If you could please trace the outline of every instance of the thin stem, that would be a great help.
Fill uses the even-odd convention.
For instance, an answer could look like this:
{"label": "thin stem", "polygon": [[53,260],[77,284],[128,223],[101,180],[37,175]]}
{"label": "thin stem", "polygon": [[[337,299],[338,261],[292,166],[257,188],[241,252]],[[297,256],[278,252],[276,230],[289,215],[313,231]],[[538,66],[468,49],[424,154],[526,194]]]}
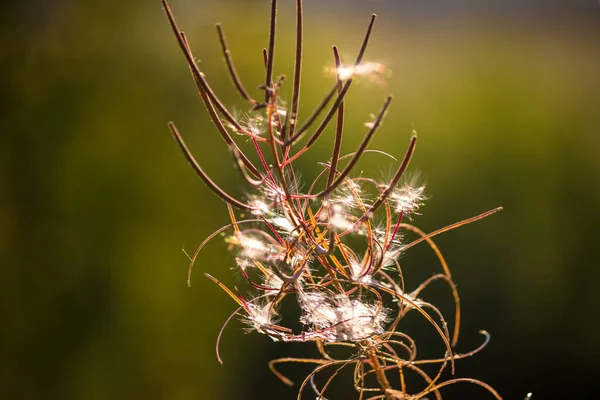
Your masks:
{"label": "thin stem", "polygon": [[[335,140],[334,141],[333,152],[327,182],[327,187],[331,186],[337,170],[342,141],[344,121],[344,102],[341,102],[338,111]],[[334,61],[336,68],[340,68],[341,62],[337,46],[333,46]],[[341,93],[342,87],[342,83],[339,75],[337,75],[338,95]]]}
{"label": "thin stem", "polygon": [[[229,134],[218,117],[213,106],[213,102],[219,111],[235,128],[241,132],[245,131],[237,121],[218,99],[208,84],[203,74],[198,68],[184,34],[178,27],[173,14],[167,1],[161,0],[169,22],[180,46],[188,62],[189,67],[202,98],[209,112],[210,117],[217,127],[227,144],[231,147],[237,147]],[[244,163],[256,178],[260,176],[257,169],[252,164],[242,153]]]}
{"label": "thin stem", "polygon": [[[290,113],[288,117],[289,125],[289,136],[294,135],[297,122],[297,117],[299,104],[300,88],[302,64],[303,40],[303,13],[302,0],[296,0],[296,38],[295,45],[296,43],[294,66],[292,97],[292,101]],[[281,138],[285,141],[285,135]]]}
{"label": "thin stem", "polygon": [[452,346],[455,347],[458,341],[460,329],[460,317],[461,313],[460,304],[460,300],[456,286],[452,278],[450,270],[446,261],[438,247],[427,234],[415,226],[408,224],[402,224],[403,228],[413,231],[422,237],[427,237],[425,239],[438,258],[444,272],[444,276],[446,277],[446,281],[450,286],[455,302],[455,324],[452,342]]}
{"label": "thin stem", "polygon": [[201,168],[196,160],[191,153],[188,148],[173,122],[169,122],[169,127],[181,150],[192,167],[197,174],[214,193],[226,202],[234,206],[243,210],[250,211],[254,210],[254,207],[239,201],[228,194],[209,178],[207,174]]}
{"label": "thin stem", "polygon": [[498,207],[473,217],[460,221],[439,229],[433,232],[421,237],[406,245],[401,248],[403,252],[417,244],[428,239],[448,231],[471,223],[487,217],[503,209],[503,207]]}
{"label": "thin stem", "polygon": [[235,163],[234,164],[240,172],[247,182],[253,186],[257,187],[261,185],[265,182],[265,176],[259,180],[254,178],[248,173],[247,168],[244,164],[241,154],[241,151],[236,148],[232,148],[232,154],[234,158]]}
{"label": "thin stem", "polygon": [[244,130],[237,121],[216,96],[208,84],[203,74],[199,69],[189,47],[176,22],[167,0],[161,0],[166,14],[170,24],[176,36],[178,43],[184,54],[194,77],[202,88],[202,90],[206,92],[210,99],[216,106],[220,113],[237,129],[243,132]]}
{"label": "thin stem", "polygon": [[233,81],[237,89],[240,93],[242,97],[253,105],[258,102],[252,98],[245,89],[240,79],[234,64],[229,48],[228,48],[224,32],[221,23],[216,24],[217,31],[228,70]]}
{"label": "thin stem", "polygon": [[388,96],[375,121],[363,139],[354,155],[347,165],[332,184],[327,186],[324,190],[315,196],[320,197],[325,196],[330,193],[342,183],[344,179],[361,157],[372,137],[379,127],[388,108],[392,100],[392,96]]}
{"label": "thin stem", "polygon": [[277,8],[277,0],[271,0],[271,10],[270,21],[269,40],[268,51],[267,55],[266,66],[265,93],[265,103],[269,104],[272,96],[272,79],[274,59],[275,41],[276,30]]}
{"label": "thin stem", "polygon": [[375,350],[369,350],[368,354],[370,362],[375,372],[376,377],[379,384],[382,390],[385,394],[385,398],[388,400],[394,400],[393,396],[389,393],[389,389],[391,389],[391,386],[386,376],[384,371],[383,371],[376,354]]}
{"label": "thin stem", "polygon": [[[316,130],[304,147],[310,147],[319,137],[326,127],[342,101],[350,86],[354,78],[351,75],[346,82],[327,115]],[[358,66],[362,60],[371,35],[376,17],[373,13],[363,41],[355,62],[354,67]],[[289,145],[293,143],[302,135],[303,131],[301,128],[295,135],[290,137],[286,145]],[[337,82],[336,84],[336,90],[337,88]]]}
{"label": "thin stem", "polygon": [[315,109],[307,119],[300,127],[293,136],[289,138],[285,141],[285,145],[289,146],[295,142],[312,124],[320,114],[322,112],[338,90],[337,82],[329,91],[318,106]]}
{"label": "thin stem", "polygon": [[388,186],[385,190],[370,208],[356,223],[362,222],[371,217],[380,205],[387,199],[398,183],[406,169],[414,152],[416,144],[416,134],[411,137],[410,143],[404,158],[401,164],[395,174],[392,180]]}

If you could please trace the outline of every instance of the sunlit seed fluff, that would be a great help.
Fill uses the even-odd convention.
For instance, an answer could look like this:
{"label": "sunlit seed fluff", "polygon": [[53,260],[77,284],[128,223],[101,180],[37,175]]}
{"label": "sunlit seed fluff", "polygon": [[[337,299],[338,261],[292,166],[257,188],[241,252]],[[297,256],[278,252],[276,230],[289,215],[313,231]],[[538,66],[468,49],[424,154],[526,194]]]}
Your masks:
{"label": "sunlit seed fluff", "polygon": [[324,340],[331,341],[355,341],[364,339],[384,331],[384,325],[387,321],[387,310],[379,308],[375,305],[369,305],[357,299],[352,299],[344,295],[332,295],[328,292],[304,293],[298,297],[303,311],[300,322],[310,327],[311,331],[320,331]]}
{"label": "sunlit seed fluff", "polygon": [[286,117],[287,115],[287,109],[284,107],[280,105],[277,109],[277,114],[282,117]]}
{"label": "sunlit seed fluff", "polygon": [[343,206],[339,204],[332,204],[328,213],[321,214],[321,220],[326,221],[333,227],[339,230],[349,230],[353,228],[353,221],[348,220],[348,215],[345,210]]}
{"label": "sunlit seed fluff", "polygon": [[266,260],[281,259],[283,256],[284,249],[280,247],[270,243],[263,239],[260,239],[254,236],[238,233],[239,234],[233,235],[226,239],[227,242],[235,246],[239,247],[239,252],[241,259]]}
{"label": "sunlit seed fluff", "polygon": [[380,229],[375,229],[373,232],[373,244],[372,249],[373,257],[377,266],[383,267],[387,267],[395,265],[395,261],[399,258],[402,248],[401,246],[402,242],[401,234],[397,232],[393,237],[391,232],[386,233],[386,232]]}
{"label": "sunlit seed fluff", "polygon": [[406,184],[394,190],[390,196],[390,200],[395,206],[395,211],[404,213],[406,215],[416,212],[426,199],[424,192],[424,186],[416,187]]}
{"label": "sunlit seed fluff", "polygon": [[354,281],[366,284],[371,283],[372,277],[368,270],[368,266],[365,266],[360,262],[353,257],[349,257],[349,264],[351,275]]}
{"label": "sunlit seed fluff", "polygon": [[273,185],[274,184],[270,184],[260,188],[263,193],[264,199],[269,201],[280,205],[285,196],[285,191],[282,187]]}
{"label": "sunlit seed fluff", "polygon": [[381,74],[385,72],[386,68],[383,64],[375,62],[364,62],[358,65],[343,65],[338,68],[332,69],[328,69],[328,72],[334,71],[338,77],[342,80],[346,80],[358,75]]}
{"label": "sunlit seed fluff", "polygon": [[252,136],[260,136],[266,132],[266,124],[265,120],[263,116],[259,114],[249,115],[251,114],[244,114],[242,118],[239,119],[240,122],[245,131],[244,134]]}
{"label": "sunlit seed fluff", "polygon": [[264,284],[267,288],[279,291],[280,290],[282,289],[284,283],[277,275],[273,274],[269,275],[265,275],[264,280]]}
{"label": "sunlit seed fluff", "polygon": [[335,196],[331,201],[331,202],[339,205],[344,207],[353,208],[351,207],[356,207],[357,203],[356,197],[352,194],[350,193],[348,194]]}
{"label": "sunlit seed fluff", "polygon": [[273,225],[278,228],[282,229],[284,231],[289,234],[293,234],[297,235],[298,231],[290,219],[286,217],[282,216],[278,216],[271,218],[267,221]]}
{"label": "sunlit seed fluff", "polygon": [[246,258],[242,258],[238,257],[236,258],[235,259],[236,264],[241,270],[245,270],[250,267],[253,266],[253,263],[249,260]]}
{"label": "sunlit seed fluff", "polygon": [[253,303],[247,303],[246,305],[248,309],[248,314],[242,317],[242,321],[248,326],[246,330],[250,332],[254,330],[260,333],[265,333],[264,327],[271,325],[276,322],[276,317],[273,311],[271,303],[268,303],[261,305]]}
{"label": "sunlit seed fluff", "polygon": [[261,127],[257,126],[253,121],[250,121],[246,126],[247,131],[252,135],[255,136],[259,136],[261,135],[263,131],[262,131]]}
{"label": "sunlit seed fluff", "polygon": [[331,197],[329,201],[333,204],[338,204],[348,209],[354,208],[358,206],[362,196],[362,189],[360,185],[352,180],[350,179],[345,181],[344,185],[337,189]]}
{"label": "sunlit seed fluff", "polygon": [[396,261],[399,257],[401,253],[401,248],[399,247],[391,247],[390,249],[384,252],[383,256],[383,260],[381,264],[382,267],[388,267],[396,264]]}
{"label": "sunlit seed fluff", "polygon": [[262,200],[257,198],[255,198],[250,202],[253,208],[252,207],[251,213],[256,216],[258,216],[265,215],[270,213],[270,209],[268,205]]}
{"label": "sunlit seed fluff", "polygon": [[391,245],[389,246],[396,245],[401,245],[403,236],[402,232],[398,231],[392,238],[392,233],[384,228],[380,227],[376,227],[372,229],[374,239],[379,243],[384,243],[388,244],[391,239]]}

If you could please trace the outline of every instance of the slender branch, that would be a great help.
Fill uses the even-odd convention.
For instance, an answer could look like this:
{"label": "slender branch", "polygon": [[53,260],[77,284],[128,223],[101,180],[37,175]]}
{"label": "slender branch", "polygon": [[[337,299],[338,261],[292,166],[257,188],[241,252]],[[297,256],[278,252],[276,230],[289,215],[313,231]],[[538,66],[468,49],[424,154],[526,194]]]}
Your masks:
{"label": "slender branch", "polygon": [[426,235],[421,237],[406,245],[402,247],[402,251],[406,250],[421,242],[445,232],[463,226],[487,217],[503,209],[503,207],[497,207],[497,208],[490,210],[476,216],[460,221],[439,229]]}
{"label": "slender branch", "polygon": [[[351,75],[345,83],[341,91],[338,95],[334,103],[324,119],[309,140],[305,147],[310,147],[319,137],[326,127],[342,101],[350,86],[354,78]],[[375,23],[376,15],[372,13],[371,19],[369,24],[363,41],[355,62],[355,67],[359,65],[363,58],[365,52]],[[301,136],[304,131],[300,128],[293,137],[292,135],[285,144],[290,145],[296,141]],[[337,90],[337,82],[335,87]]]}
{"label": "slender branch", "polygon": [[[296,0],[296,30],[294,70],[292,96],[292,102],[289,117],[288,115],[289,127],[289,134],[290,136],[294,135],[297,122],[297,117],[299,104],[300,88],[302,64],[303,40],[303,11],[302,0]],[[281,138],[285,141],[286,137],[284,136]]]}
{"label": "slender branch", "polygon": [[332,184],[327,186],[324,190],[315,196],[320,197],[325,196],[330,193],[342,183],[344,179],[358,161],[362,155],[374,134],[376,132],[380,125],[387,109],[391,102],[393,96],[388,96],[384,104],[372,126],[363,139],[354,155],[347,165]]}
{"label": "slender branch", "polygon": [[217,31],[228,70],[233,81],[237,89],[243,98],[249,102],[254,105],[258,102],[252,98],[245,89],[240,79],[232,59],[231,53],[227,45],[227,44],[223,29],[220,23],[216,25]]}
{"label": "slender branch", "polygon": [[[218,117],[213,106],[215,104],[220,113],[238,130],[241,132],[245,131],[237,121],[216,96],[208,84],[203,74],[198,67],[191,52],[184,34],[178,27],[173,14],[167,1],[161,0],[166,14],[173,31],[176,35],[177,41],[185,56],[197,87],[208,110],[211,118],[219,130],[224,139],[230,147],[237,146],[227,131]],[[244,163],[256,178],[260,176],[257,169],[252,164],[242,153]]]}
{"label": "slender branch", "polygon": [[[344,124],[344,102],[341,102],[338,111],[335,140],[334,139],[333,152],[327,182],[327,188],[331,185],[335,176],[341,148]],[[334,61],[335,63],[336,69],[340,68],[341,62],[337,46],[333,46]],[[336,75],[338,87],[338,94],[341,93],[342,87],[342,83],[339,75]]]}
{"label": "slender branch", "polygon": [[250,211],[256,208],[241,202],[228,194],[209,178],[207,174],[201,168],[196,160],[191,153],[188,148],[173,122],[169,122],[169,127],[180,148],[193,169],[209,188],[223,200],[232,205],[243,210]]}
{"label": "slender branch", "polygon": [[270,20],[269,41],[266,66],[265,93],[265,103],[269,103],[271,99],[272,95],[272,79],[274,59],[275,41],[276,30],[277,8],[277,0],[271,0],[271,11]]}
{"label": "slender branch", "polygon": [[417,137],[413,135],[410,141],[409,146],[403,160],[395,174],[392,180],[388,186],[385,190],[370,208],[356,223],[357,224],[364,221],[372,216],[380,205],[386,200],[395,188],[410,162],[410,160],[415,149]]}

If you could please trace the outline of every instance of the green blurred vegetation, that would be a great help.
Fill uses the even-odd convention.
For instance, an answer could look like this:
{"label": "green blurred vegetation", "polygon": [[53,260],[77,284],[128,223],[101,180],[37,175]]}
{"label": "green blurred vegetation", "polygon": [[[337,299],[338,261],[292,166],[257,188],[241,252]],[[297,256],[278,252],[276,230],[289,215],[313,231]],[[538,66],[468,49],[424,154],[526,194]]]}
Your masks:
{"label": "green blurred vegetation", "polygon": [[[12,7],[2,28],[2,86],[0,177],[3,184],[0,199],[0,289],[1,295],[0,397],[18,399],[113,398],[154,399],[291,398],[297,388],[288,389],[269,373],[265,361],[277,355],[306,354],[303,347],[275,344],[256,334],[245,336],[235,322],[225,332],[222,343],[223,367],[217,363],[213,345],[221,325],[236,305],[201,274],[208,271],[231,286],[242,281],[231,272],[232,258],[218,237],[200,256],[191,289],[186,287],[187,260],[180,247],[192,252],[205,237],[228,221],[226,208],[193,174],[168,133],[166,121],[175,120],[204,167],[218,183],[240,196],[245,193],[224,145],[209,122],[158,2],[133,3],[64,1],[38,8]],[[587,393],[598,373],[600,326],[597,322],[600,301],[597,295],[600,270],[595,251],[600,199],[600,28],[571,23],[541,24],[480,23],[476,21],[418,23],[382,13],[366,59],[385,63],[391,72],[385,88],[364,78],[355,84],[347,102],[345,152],[353,151],[369,118],[389,92],[395,96],[391,111],[371,147],[402,156],[414,125],[420,140],[412,168],[427,182],[431,199],[415,223],[427,232],[502,204],[503,213],[439,237],[438,242],[452,268],[464,304],[462,350],[479,344],[478,329],[490,330],[493,341],[482,354],[458,364],[457,375],[484,379],[508,398],[520,398],[529,390],[543,398]],[[246,110],[227,77],[212,23],[223,22],[240,74],[250,89],[261,82],[261,50],[266,44],[268,5],[258,2],[198,4],[184,1],[172,4],[204,72],[225,103],[242,112]],[[346,9],[342,15],[307,7],[301,117],[307,115],[332,83],[324,68],[331,65],[331,44],[338,44],[346,61],[354,57],[369,14]],[[293,8],[286,3],[282,9],[276,69],[291,76],[293,44]],[[328,159],[332,140],[329,134],[296,165],[308,179],[317,172],[316,162]],[[426,249],[416,248],[404,260],[415,278],[438,271]],[[369,154],[360,169],[383,178],[392,169],[389,159]],[[438,301],[451,300],[442,292]]]}

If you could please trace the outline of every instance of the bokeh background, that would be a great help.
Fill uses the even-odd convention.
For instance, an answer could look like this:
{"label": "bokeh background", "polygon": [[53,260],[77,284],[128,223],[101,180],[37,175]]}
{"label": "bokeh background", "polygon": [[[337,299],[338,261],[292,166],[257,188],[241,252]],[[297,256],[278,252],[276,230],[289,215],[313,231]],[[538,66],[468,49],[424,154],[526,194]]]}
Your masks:
{"label": "bokeh background", "polygon": [[[240,196],[246,192],[226,150],[203,109],[158,1],[31,1],[5,1],[0,23],[0,88],[0,397],[7,399],[293,399],[297,388],[288,388],[268,372],[267,360],[280,355],[313,355],[311,346],[282,345],[257,334],[243,335],[239,323],[232,323],[222,338],[223,365],[218,365],[213,348],[219,328],[236,305],[201,273],[207,271],[231,286],[243,281],[232,272],[233,259],[219,237],[200,255],[191,289],[186,286],[187,259],[181,249],[192,251],[206,236],[227,222],[226,207],[194,175],[167,131],[166,122],[174,119],[205,169],[226,189]],[[370,13],[380,14],[366,59],[386,64],[385,84],[365,78],[355,83],[348,98],[345,152],[354,151],[368,121],[389,92],[395,96],[391,111],[371,146],[401,156],[414,126],[420,140],[412,168],[427,182],[430,201],[415,222],[426,232],[501,205],[504,212],[437,238],[458,282],[463,308],[463,335],[458,348],[465,351],[480,344],[479,329],[489,330],[493,340],[480,355],[457,363],[457,374],[490,382],[506,399],[520,399],[531,390],[537,399],[592,398],[600,370],[600,312],[598,247],[600,212],[600,6],[595,0],[520,1],[306,0],[305,5],[306,36],[301,115],[307,116],[333,81],[323,68],[332,65],[331,44],[338,44],[347,63],[355,56]],[[222,21],[241,76],[251,90],[262,81],[261,50],[266,44],[268,1],[173,0],[172,6],[208,79],[227,105],[241,112],[248,110],[227,78],[213,24]],[[292,75],[294,2],[281,0],[276,72]],[[438,270],[426,247],[415,246],[403,259],[413,285]],[[329,159],[332,134],[327,135],[296,165],[308,178],[317,172],[316,162]],[[390,176],[394,162],[382,157],[366,156],[359,170],[376,177]],[[448,398],[487,398],[484,393],[464,385],[448,390]],[[428,291],[428,298],[443,305],[451,300],[443,287]],[[349,382],[330,398],[352,398]],[[303,373],[286,369],[295,378]]]}

